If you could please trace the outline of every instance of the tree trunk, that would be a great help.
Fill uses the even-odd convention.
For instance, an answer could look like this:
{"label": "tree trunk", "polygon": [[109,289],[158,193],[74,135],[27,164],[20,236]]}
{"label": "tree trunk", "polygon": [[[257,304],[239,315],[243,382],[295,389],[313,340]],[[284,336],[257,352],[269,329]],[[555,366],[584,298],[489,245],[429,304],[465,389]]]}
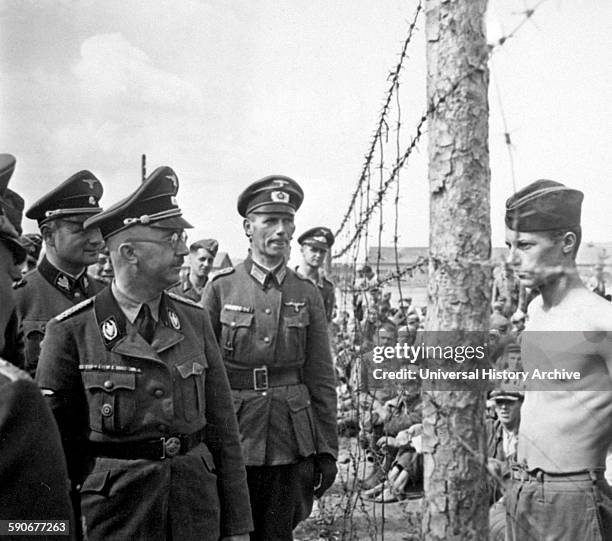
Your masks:
{"label": "tree trunk", "polygon": [[[430,205],[430,257],[425,344],[483,346],[488,332],[490,285],[490,215],[487,90],[488,86],[487,47],[484,29],[485,0],[426,0],[427,63],[428,67],[427,86],[428,102],[433,111],[429,119],[428,138]],[[486,486],[484,416],[485,395],[481,382],[455,380],[450,387],[426,383],[424,387],[424,432],[425,494],[422,524],[423,540],[488,540],[488,496]],[[445,359],[423,361],[423,365],[448,371],[469,370],[479,367],[486,359],[461,362]]]}

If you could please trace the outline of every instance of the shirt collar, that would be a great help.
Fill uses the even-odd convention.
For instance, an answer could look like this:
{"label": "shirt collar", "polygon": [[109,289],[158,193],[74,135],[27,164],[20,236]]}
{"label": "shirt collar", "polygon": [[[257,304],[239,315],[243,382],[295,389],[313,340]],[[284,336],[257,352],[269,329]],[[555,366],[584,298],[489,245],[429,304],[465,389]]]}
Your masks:
{"label": "shirt collar", "polygon": [[[134,323],[135,320],[141,308],[144,303],[136,301],[120,290],[114,279],[111,285],[112,293],[120,308],[130,323]],[[159,319],[159,310],[161,298],[161,293],[153,299],[146,301],[151,311],[152,316],[156,323]]]}
{"label": "shirt collar", "polygon": [[89,286],[89,281],[87,275],[87,270],[85,267],[76,277],[60,269],[54,265],[44,256],[38,267],[39,273],[51,284],[70,298],[74,297],[75,292],[79,290],[86,296]]}
{"label": "shirt collar", "polygon": [[267,279],[273,279],[279,287],[283,282],[286,276],[286,266],[284,261],[280,263],[274,268],[270,269],[256,262],[249,258],[251,265],[249,273],[263,288],[267,285]]}

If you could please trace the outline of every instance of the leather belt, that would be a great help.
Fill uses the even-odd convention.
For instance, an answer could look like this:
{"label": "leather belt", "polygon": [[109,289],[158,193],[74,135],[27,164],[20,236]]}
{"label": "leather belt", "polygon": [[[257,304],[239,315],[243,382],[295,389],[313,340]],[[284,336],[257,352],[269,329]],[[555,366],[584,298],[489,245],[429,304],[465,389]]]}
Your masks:
{"label": "leather belt", "polygon": [[514,467],[510,473],[511,479],[522,481],[536,480],[558,482],[596,481],[605,479],[603,470],[586,470],[570,472],[546,472],[540,469],[530,470],[530,471],[520,468]]}
{"label": "leather belt", "polygon": [[89,442],[89,449],[94,456],[133,460],[139,459],[158,460],[164,460],[179,455],[185,454],[202,442],[204,434],[204,429],[189,435],[178,435],[149,440],[119,443],[117,442]]}
{"label": "leather belt", "polygon": [[264,391],[271,387],[276,387],[299,384],[303,381],[301,368],[271,367],[264,366],[256,368],[245,370],[226,369],[231,389],[237,390],[249,390]]}

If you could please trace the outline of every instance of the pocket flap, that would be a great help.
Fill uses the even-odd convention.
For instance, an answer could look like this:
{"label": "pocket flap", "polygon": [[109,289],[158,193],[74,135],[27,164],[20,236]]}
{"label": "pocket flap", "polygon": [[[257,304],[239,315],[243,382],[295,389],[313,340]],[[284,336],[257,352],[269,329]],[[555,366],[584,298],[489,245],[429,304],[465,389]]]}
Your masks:
{"label": "pocket flap", "polygon": [[110,471],[102,471],[98,472],[92,473],[86,477],[81,487],[80,492],[83,493],[91,492],[94,493],[99,493],[104,492],[105,488],[106,488],[108,479],[110,475]]}
{"label": "pocket flap", "polygon": [[106,392],[113,392],[117,390],[135,390],[136,386],[136,374],[132,373],[111,372],[99,371],[85,371],[83,374],[83,378],[84,384],[87,389],[98,389],[103,390]]}
{"label": "pocket flap", "polygon": [[302,310],[299,314],[287,316],[284,317],[287,327],[296,327],[301,328],[309,326],[309,312],[306,310]]}
{"label": "pocket flap", "polygon": [[22,321],[23,332],[24,336],[28,337],[31,333],[35,332],[43,334],[45,333],[46,323],[45,321],[37,321],[32,320],[28,321]]}
{"label": "pocket flap", "polygon": [[254,318],[254,314],[252,313],[237,312],[224,309],[220,315],[220,322],[231,327],[250,327],[252,324]]}
{"label": "pocket flap", "polygon": [[201,375],[205,369],[205,365],[200,363],[203,361],[198,362],[191,360],[177,366],[177,369],[181,377],[185,379],[193,375]]}

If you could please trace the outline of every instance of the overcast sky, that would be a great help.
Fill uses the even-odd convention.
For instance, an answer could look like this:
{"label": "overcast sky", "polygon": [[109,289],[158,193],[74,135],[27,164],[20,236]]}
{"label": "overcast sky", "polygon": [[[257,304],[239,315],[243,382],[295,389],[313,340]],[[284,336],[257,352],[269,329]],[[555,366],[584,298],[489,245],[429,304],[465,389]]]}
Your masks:
{"label": "overcast sky", "polygon": [[[18,162],[11,185],[24,196],[27,205],[80,169],[90,169],[105,184],[104,207],[134,191],[140,181],[140,154],[147,153],[149,171],[160,164],[173,166],[180,180],[179,201],[187,218],[197,227],[190,237],[214,236],[234,256],[243,257],[247,246],[235,207],[237,195],[249,183],[273,172],[291,176],[302,184],[307,198],[297,217],[298,233],[316,224],[337,228],[355,186],[388,85],[387,76],[395,64],[416,4],[414,0],[205,1],[189,0],[0,0],[1,151],[16,154]],[[585,191],[583,222],[585,240],[608,241],[612,238],[612,183],[610,177],[612,69],[612,2],[605,0],[550,0],[537,10],[533,23],[528,23],[492,58],[492,72],[497,85],[490,86],[493,244],[503,245],[503,203],[513,190],[498,93],[512,135],[518,188],[538,178],[553,178]],[[426,138],[401,175],[400,244],[427,245]],[[423,21],[421,17],[400,87],[404,144],[412,134],[414,122],[425,108]],[[530,0],[492,0],[487,20],[490,39],[498,38],[516,25]],[[394,214],[388,202],[383,210],[383,244],[391,244]],[[386,167],[391,167],[393,156],[386,152]],[[26,232],[35,230],[35,223],[25,223]]]}

